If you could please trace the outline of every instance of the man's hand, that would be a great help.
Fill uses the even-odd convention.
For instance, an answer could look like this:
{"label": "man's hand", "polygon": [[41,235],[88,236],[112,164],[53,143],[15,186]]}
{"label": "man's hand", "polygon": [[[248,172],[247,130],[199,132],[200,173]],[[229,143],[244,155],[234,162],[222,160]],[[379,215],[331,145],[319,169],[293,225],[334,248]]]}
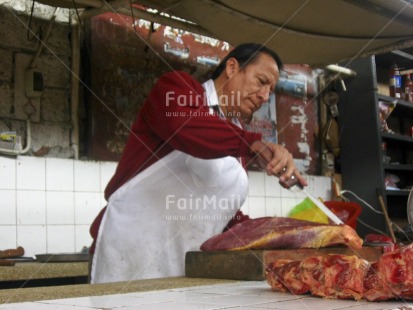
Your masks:
{"label": "man's hand", "polygon": [[303,176],[299,172],[296,168],[291,153],[281,145],[267,142],[255,141],[251,146],[252,153],[256,154],[258,164],[266,171],[268,175],[273,175],[279,177],[280,183],[284,188],[289,188],[297,183],[302,186],[306,186],[307,182]]}

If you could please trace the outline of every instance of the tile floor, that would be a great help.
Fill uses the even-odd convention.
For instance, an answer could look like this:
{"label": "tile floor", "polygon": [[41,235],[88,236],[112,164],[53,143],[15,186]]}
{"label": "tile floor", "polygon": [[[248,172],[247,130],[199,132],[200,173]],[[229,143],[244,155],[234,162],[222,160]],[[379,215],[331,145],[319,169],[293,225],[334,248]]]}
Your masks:
{"label": "tile floor", "polygon": [[372,302],[345,300],[329,300],[307,296],[297,296],[287,293],[280,293],[272,292],[265,281],[251,281],[244,282],[171,289],[167,290],[100,296],[40,301],[0,305],[0,309],[28,309],[32,310],[43,309],[54,309],[59,310],[72,309],[100,309],[104,310],[115,309],[125,310],[130,309],[166,309],[170,310],[201,309],[276,309],[296,310],[300,309],[309,310],[313,309],[322,310],[348,309],[355,310],[413,310],[413,302],[394,301],[384,302]]}

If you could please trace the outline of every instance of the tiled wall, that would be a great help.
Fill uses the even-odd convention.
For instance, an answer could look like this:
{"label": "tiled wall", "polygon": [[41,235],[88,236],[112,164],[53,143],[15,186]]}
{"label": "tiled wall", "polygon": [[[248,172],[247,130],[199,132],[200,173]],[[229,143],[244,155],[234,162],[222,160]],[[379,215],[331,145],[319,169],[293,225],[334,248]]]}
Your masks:
{"label": "tiled wall", "polygon": [[42,253],[77,252],[81,251],[82,247],[90,245],[89,226],[99,211],[105,204],[102,193],[117,164],[115,163],[83,161],[64,159],[29,157],[23,156],[15,158],[0,157],[0,249],[14,248],[19,245],[25,248],[27,257]]}
{"label": "tiled wall", "polygon": [[[0,156],[0,250],[22,246],[26,249],[26,256],[44,253],[78,252],[85,246],[89,246],[91,242],[89,227],[95,216],[105,204],[103,193],[105,187],[116,167],[116,162],[97,162],[50,158],[42,158],[23,156],[12,158]],[[301,194],[293,193],[280,187],[276,179],[259,172],[249,172],[250,188],[249,196],[242,210],[253,218],[266,215],[273,216],[286,215],[292,207],[304,199]],[[330,178],[309,176],[309,189],[324,199],[329,199],[331,190]]]}

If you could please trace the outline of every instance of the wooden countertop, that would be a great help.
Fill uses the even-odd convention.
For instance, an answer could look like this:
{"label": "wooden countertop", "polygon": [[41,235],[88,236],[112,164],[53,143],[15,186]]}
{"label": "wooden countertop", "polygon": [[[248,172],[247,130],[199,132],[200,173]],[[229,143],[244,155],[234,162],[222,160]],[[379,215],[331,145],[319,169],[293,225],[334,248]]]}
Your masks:
{"label": "wooden countertop", "polygon": [[207,279],[180,277],[173,278],[151,279],[126,282],[121,282],[101,284],[85,284],[45,287],[10,289],[0,290],[0,304],[7,303],[11,303],[68,298],[117,294],[136,292],[153,291],[167,289],[205,285],[238,282],[233,280],[211,279]]}

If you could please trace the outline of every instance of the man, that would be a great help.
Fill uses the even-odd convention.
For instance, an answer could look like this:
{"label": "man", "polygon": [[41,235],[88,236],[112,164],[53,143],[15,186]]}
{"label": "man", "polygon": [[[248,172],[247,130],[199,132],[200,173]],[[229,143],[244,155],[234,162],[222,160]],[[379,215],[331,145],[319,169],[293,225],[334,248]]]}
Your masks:
{"label": "man", "polygon": [[248,189],[248,181],[242,160],[254,156],[269,175],[279,176],[281,185],[288,187],[292,179],[305,186],[306,182],[295,167],[291,154],[283,146],[261,142],[261,135],[242,130],[240,120],[248,122],[256,110],[266,101],[276,85],[282,64],[277,54],[263,46],[249,42],[233,49],[217,68],[211,79],[201,85],[185,72],[169,72],[159,79],[142,107],[134,124],[118,167],[105,192],[108,203],[106,210],[100,214],[92,225],[91,232],[96,242],[92,247],[94,254],[90,282],[97,283],[184,275],[185,252],[198,249],[201,243],[210,237],[221,232],[245,201]]}

